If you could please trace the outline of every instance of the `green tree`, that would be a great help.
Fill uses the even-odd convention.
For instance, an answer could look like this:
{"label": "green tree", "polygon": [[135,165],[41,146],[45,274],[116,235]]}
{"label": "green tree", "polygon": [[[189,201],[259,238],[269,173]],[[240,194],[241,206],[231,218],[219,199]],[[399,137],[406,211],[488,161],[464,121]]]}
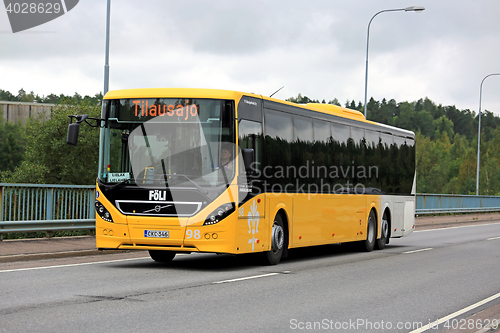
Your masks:
{"label": "green tree", "polygon": [[461,185],[459,181],[459,171],[464,159],[468,152],[469,148],[469,144],[465,136],[463,136],[457,133],[453,139],[453,143],[450,148],[450,153],[448,165],[448,178],[449,180],[443,189],[441,193],[457,194],[461,194]]}
{"label": "green tree", "polygon": [[9,91],[5,91],[0,89],[0,101],[16,101],[16,96],[15,96],[11,93]]}
{"label": "green tree", "polygon": [[14,170],[17,166],[21,164],[23,158],[25,142],[23,129],[21,125],[6,122],[3,117],[0,108],[0,171],[5,175]]}
{"label": "green tree", "polygon": [[31,119],[25,126],[26,146],[25,158],[19,167],[15,168],[14,172],[3,179],[4,182],[21,183],[34,183],[89,185],[95,183],[98,161],[98,149],[99,130],[81,123],[79,141],[77,147],[67,145],[66,140],[69,119],[68,115],[81,114],[87,114],[91,117],[100,118],[100,109],[99,105],[84,102],[77,104],[67,104],[54,106],[49,120]]}
{"label": "green tree", "polygon": [[396,112],[396,117],[394,117],[394,122],[395,126],[406,129],[415,131],[417,130],[414,126],[414,117],[415,113],[413,104],[408,102],[402,102],[404,103],[400,103]]}
{"label": "green tree", "polygon": [[430,112],[424,109],[419,112],[418,111],[415,115],[415,125],[417,129],[421,131],[423,135],[430,136],[434,134],[434,132],[435,126],[433,122],[434,120]]}
{"label": "green tree", "polygon": [[303,96],[299,93],[297,97],[296,98],[292,97],[285,100],[287,101],[299,104],[315,103],[319,103],[319,100],[312,100],[306,96]]}
{"label": "green tree", "polygon": [[439,118],[435,120],[434,121],[433,123],[435,128],[435,132],[434,137],[437,138],[441,137],[442,133],[446,133],[449,139],[454,137],[453,122],[444,115]]}
{"label": "green tree", "polygon": [[329,101],[328,104],[332,104],[334,105],[341,106],[341,105],[337,98],[333,98],[335,99]]}

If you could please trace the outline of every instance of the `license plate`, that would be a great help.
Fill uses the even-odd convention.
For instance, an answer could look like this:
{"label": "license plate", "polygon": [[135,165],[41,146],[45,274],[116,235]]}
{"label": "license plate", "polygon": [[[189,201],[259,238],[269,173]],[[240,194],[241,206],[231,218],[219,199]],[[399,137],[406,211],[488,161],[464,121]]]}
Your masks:
{"label": "license plate", "polygon": [[169,238],[169,231],[165,231],[149,230],[145,230],[144,233],[144,237],[159,238]]}

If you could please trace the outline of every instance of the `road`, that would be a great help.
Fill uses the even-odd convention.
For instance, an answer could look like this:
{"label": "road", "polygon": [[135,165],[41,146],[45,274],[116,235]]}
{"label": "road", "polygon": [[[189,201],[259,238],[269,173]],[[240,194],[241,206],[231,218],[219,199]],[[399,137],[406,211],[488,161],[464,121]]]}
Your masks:
{"label": "road", "polygon": [[[359,332],[409,332],[449,315],[494,295],[500,296],[500,223],[421,231],[401,239],[393,239],[385,250],[368,253],[358,252],[350,246],[335,245],[293,250],[289,258],[276,266],[261,266],[257,257],[202,254],[178,255],[170,265],[157,264],[142,253],[115,254],[106,256],[72,258],[0,264],[0,332],[119,332],[130,331],[153,332],[248,332],[254,330],[266,332],[314,331]],[[500,303],[498,298],[452,318],[457,321],[484,308]],[[424,332],[435,332],[445,328],[441,325],[438,330],[429,329]]]}

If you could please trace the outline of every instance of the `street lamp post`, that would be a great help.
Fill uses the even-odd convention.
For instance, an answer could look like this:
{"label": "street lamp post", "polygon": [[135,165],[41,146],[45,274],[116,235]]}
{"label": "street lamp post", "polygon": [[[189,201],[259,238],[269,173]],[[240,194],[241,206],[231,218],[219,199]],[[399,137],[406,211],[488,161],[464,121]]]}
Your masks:
{"label": "street lamp post", "polygon": [[478,145],[477,160],[477,164],[476,185],[476,196],[479,195],[479,180],[480,160],[480,145],[481,125],[481,111],[482,91],[482,87],[485,80],[487,78],[491,76],[500,75],[500,73],[493,73],[495,74],[490,74],[484,77],[480,85],[480,90],[479,111],[479,116],[478,137]]}
{"label": "street lamp post", "polygon": [[104,77],[104,89],[103,96],[108,92],[109,86],[109,41],[110,19],[110,0],[107,0],[107,8],[106,29],[106,45],[105,56]]}
{"label": "street lamp post", "polygon": [[369,22],[367,32],[367,37],[366,58],[365,80],[365,88],[364,105],[364,109],[365,119],[367,116],[367,91],[368,69],[368,60],[369,40],[369,36],[370,26],[373,19],[379,14],[385,12],[399,11],[403,11],[407,12],[408,11],[421,12],[425,10],[425,8],[421,6],[412,6],[410,7],[397,9],[393,9],[383,10],[378,12],[374,15],[372,17]]}

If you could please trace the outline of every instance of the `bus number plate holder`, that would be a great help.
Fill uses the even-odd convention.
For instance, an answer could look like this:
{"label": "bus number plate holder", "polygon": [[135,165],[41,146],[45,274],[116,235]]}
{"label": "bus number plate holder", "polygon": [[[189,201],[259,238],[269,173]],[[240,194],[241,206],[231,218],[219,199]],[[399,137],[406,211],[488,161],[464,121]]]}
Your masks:
{"label": "bus number plate holder", "polygon": [[144,237],[155,238],[169,238],[169,231],[150,230],[145,230],[144,233]]}

